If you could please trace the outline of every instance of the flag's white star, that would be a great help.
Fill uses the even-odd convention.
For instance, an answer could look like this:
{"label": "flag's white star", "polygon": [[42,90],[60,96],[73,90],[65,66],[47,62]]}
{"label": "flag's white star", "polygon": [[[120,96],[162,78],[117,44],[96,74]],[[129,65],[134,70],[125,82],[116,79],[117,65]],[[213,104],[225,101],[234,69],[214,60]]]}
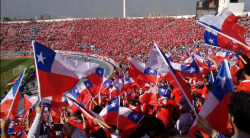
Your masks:
{"label": "flag's white star", "polygon": [[153,70],[149,70],[149,73],[154,73],[154,71]]}
{"label": "flag's white star", "polygon": [[45,59],[47,58],[42,56],[42,52],[41,51],[40,55],[37,55],[38,59],[38,63],[39,62],[41,61],[44,65],[44,59]]}
{"label": "flag's white star", "polygon": [[107,88],[109,85],[107,82],[106,84],[105,84]]}
{"label": "flag's white star", "polygon": [[196,71],[195,68],[191,67],[192,68],[188,71],[191,73]]}
{"label": "flag's white star", "polygon": [[99,74],[102,74],[102,72],[103,71],[99,70]]}
{"label": "flag's white star", "polygon": [[220,83],[216,86],[221,85],[222,89],[223,89],[226,82],[226,77],[222,77],[220,76],[219,75]]}
{"label": "flag's white star", "polygon": [[209,38],[208,41],[212,44],[214,44],[214,39]]}
{"label": "flag's white star", "polygon": [[117,105],[116,104],[114,101],[111,105],[112,109],[113,108]]}
{"label": "flag's white star", "polygon": [[86,86],[89,87],[90,85],[91,84],[87,83]]}
{"label": "flag's white star", "polygon": [[160,90],[163,94],[165,91],[164,89],[160,89]]}
{"label": "flag's white star", "polygon": [[132,116],[134,117],[133,118],[136,120],[138,117],[136,114]]}

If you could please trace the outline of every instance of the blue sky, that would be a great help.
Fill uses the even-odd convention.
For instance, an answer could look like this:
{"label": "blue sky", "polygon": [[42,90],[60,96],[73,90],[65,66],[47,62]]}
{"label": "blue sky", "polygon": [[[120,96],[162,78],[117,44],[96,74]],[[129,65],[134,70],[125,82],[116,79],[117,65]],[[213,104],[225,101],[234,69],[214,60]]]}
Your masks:
{"label": "blue sky", "polygon": [[[52,15],[52,18],[59,18],[63,16],[66,17],[123,17],[122,8],[122,0],[1,0],[1,18],[5,17],[16,18],[33,18],[39,14],[48,14]],[[154,12],[161,13],[165,13],[169,15],[180,15],[195,14],[195,4],[196,0],[126,0],[127,4],[127,16],[134,17],[148,16],[150,13]],[[250,0],[238,0],[241,2],[245,2],[245,10],[250,11]]]}

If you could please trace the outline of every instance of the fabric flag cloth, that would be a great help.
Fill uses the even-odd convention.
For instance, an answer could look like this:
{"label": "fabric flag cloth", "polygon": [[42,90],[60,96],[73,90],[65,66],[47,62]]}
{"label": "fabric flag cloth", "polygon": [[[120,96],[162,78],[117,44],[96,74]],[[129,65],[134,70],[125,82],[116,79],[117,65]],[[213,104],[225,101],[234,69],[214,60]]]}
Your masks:
{"label": "fabric flag cloth", "polygon": [[[0,115],[1,119],[3,119],[7,118],[8,114],[9,114],[9,119],[14,119],[16,116],[19,102],[20,96],[20,88],[22,81],[23,78],[26,71],[26,67],[24,71],[21,75],[20,75],[18,79],[11,89],[10,89],[8,93],[1,102],[0,106],[1,112],[0,110]],[[8,113],[10,112],[10,114]]]}
{"label": "fabric flag cloth", "polygon": [[149,90],[144,92],[139,98],[139,100],[141,103],[142,104],[146,103],[147,104],[152,105],[156,107],[158,106],[157,98],[156,93],[155,87],[151,87]]}
{"label": "fabric flag cloth", "polygon": [[178,63],[174,63],[172,62],[171,64],[174,69],[182,74],[187,77],[197,80],[197,81],[202,80],[203,80],[202,74],[201,73],[199,69],[199,67],[195,60],[194,59],[190,65],[183,65]]}
{"label": "fabric flag cloth", "polygon": [[87,108],[80,104],[78,102],[71,98],[66,95],[64,96],[67,98],[68,102],[71,107],[73,106],[73,103],[78,109],[79,110],[80,110],[88,120],[90,124],[90,126],[93,126],[91,127],[95,126],[93,122],[93,118],[98,118],[103,120],[103,119],[100,115],[93,112],[87,109]]}
{"label": "fabric flag cloth", "polygon": [[[29,96],[25,94],[24,93],[23,103],[24,111],[25,115],[29,110],[31,107],[33,111],[35,108],[33,107],[36,107],[38,100],[38,96]],[[30,113],[30,116],[35,116],[35,112],[31,112],[33,113]]]}
{"label": "fabric flag cloth", "polygon": [[119,110],[119,117],[118,128],[122,129],[123,131],[131,128],[138,124],[142,119],[144,116],[144,115],[133,112],[131,109],[124,107],[120,107]]}
{"label": "fabric flag cloth", "polygon": [[[220,133],[225,134],[231,133],[233,129],[229,122],[228,117],[228,113],[227,106],[230,102],[230,98],[231,94],[235,91],[234,87],[227,60],[224,60],[220,69],[216,77],[213,85],[211,88],[203,107],[199,113],[199,115],[200,115],[206,119],[214,129],[218,130]],[[208,136],[209,135],[202,130],[198,128],[197,123],[197,119],[196,119],[193,124],[188,134],[189,136],[194,137],[195,137],[194,132],[198,130],[200,130],[204,137]]]}
{"label": "fabric flag cloth", "polygon": [[102,84],[104,75],[104,69],[99,67],[97,68],[96,68],[95,72],[85,78],[89,79],[85,81],[84,82],[87,88],[92,96],[93,98],[95,95],[99,95],[98,94],[101,89]]}
{"label": "fabric flag cloth", "polygon": [[[235,16],[228,8],[224,8],[221,12],[216,15],[204,15],[200,18],[198,22],[203,25],[207,27],[207,28],[204,33],[204,37],[205,43],[209,45],[223,48],[231,50],[240,50],[246,54],[246,55],[250,56],[250,47],[247,43],[244,36],[244,28],[237,24],[238,17]],[[236,45],[235,41],[236,42],[238,43]]]}
{"label": "fabric flag cloth", "polygon": [[[66,95],[66,96],[71,98],[75,100],[77,102],[83,105],[86,105],[89,101],[91,98],[91,96],[86,87],[84,83],[83,82],[79,84],[72,88]],[[78,108],[75,104],[72,104],[71,109],[72,109],[74,113],[75,112],[79,109]]]}
{"label": "fabric flag cloth", "polygon": [[93,73],[98,66],[96,63],[82,62],[78,60],[74,60],[63,55],[59,53],[57,53],[43,45],[34,41],[32,43],[34,51],[34,55],[36,66],[38,86],[41,96],[42,97],[54,96],[60,94],[62,95],[64,91],[65,92],[73,88],[79,80],[83,77],[89,76],[89,75]]}
{"label": "fabric flag cloth", "polygon": [[120,101],[120,97],[118,97],[118,98],[114,100],[99,113],[100,116],[104,119],[106,123],[112,125],[117,126],[118,118],[119,111]]}
{"label": "fabric flag cloth", "polygon": [[157,71],[152,69],[151,67],[146,67],[146,65],[145,64],[135,60],[136,59],[134,59],[130,57],[128,57],[129,63],[132,69],[128,72],[130,75],[134,80],[135,81],[140,85],[140,81],[146,81],[146,82],[155,84],[157,80]]}
{"label": "fabric flag cloth", "polygon": [[[149,66],[153,69],[158,71],[159,75],[160,74],[166,78],[172,86],[174,86],[175,91],[180,91],[178,92],[183,93],[179,96],[182,97],[184,93],[185,96],[186,94],[186,98],[188,98],[191,102],[193,98],[191,94],[191,89],[187,84],[177,73],[173,68],[170,62],[164,53],[159,49],[159,52],[158,52],[156,44],[150,56],[149,55],[150,59],[148,59],[150,62],[151,63],[146,65]],[[160,54],[162,54],[163,58],[162,58]]]}

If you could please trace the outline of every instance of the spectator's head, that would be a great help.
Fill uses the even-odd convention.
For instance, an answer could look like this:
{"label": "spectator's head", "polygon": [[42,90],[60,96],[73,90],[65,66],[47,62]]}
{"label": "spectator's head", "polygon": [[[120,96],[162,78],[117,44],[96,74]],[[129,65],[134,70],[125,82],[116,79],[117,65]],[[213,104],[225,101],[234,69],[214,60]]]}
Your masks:
{"label": "spectator's head", "polygon": [[204,104],[204,98],[203,97],[199,97],[197,102],[200,106]]}
{"label": "spectator's head", "polygon": [[233,94],[231,97],[231,102],[232,103],[228,104],[229,114],[229,120],[232,125],[234,128],[244,132],[250,135],[250,126],[249,128],[250,120],[250,100],[250,93],[240,92],[235,92],[237,93],[233,93]]}
{"label": "spectator's head", "polygon": [[132,106],[136,106],[136,103],[134,99],[130,99],[128,102],[129,106],[131,107]]}
{"label": "spectator's head", "polygon": [[250,80],[250,62],[249,64],[245,64],[243,70],[243,74],[246,80]]}
{"label": "spectator's head", "polygon": [[237,71],[236,76],[237,80],[237,84],[239,84],[241,81],[245,79],[245,78],[243,74],[243,69],[241,69]]}
{"label": "spectator's head", "polygon": [[94,112],[98,114],[101,112],[102,108],[101,106],[97,105],[95,107],[94,105],[93,112]]}
{"label": "spectator's head", "polygon": [[78,109],[73,115],[77,120],[82,120],[81,113]]}

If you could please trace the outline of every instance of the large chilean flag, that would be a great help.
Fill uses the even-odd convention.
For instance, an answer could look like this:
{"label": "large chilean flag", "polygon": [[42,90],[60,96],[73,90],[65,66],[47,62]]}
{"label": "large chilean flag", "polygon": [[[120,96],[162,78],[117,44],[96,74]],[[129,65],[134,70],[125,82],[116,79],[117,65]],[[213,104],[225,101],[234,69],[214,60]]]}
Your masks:
{"label": "large chilean flag", "polygon": [[89,75],[95,71],[95,69],[99,66],[96,63],[82,62],[78,60],[74,60],[63,55],[59,53],[57,53],[43,45],[34,41],[31,43],[33,44],[34,52],[34,56],[36,64],[37,78],[38,84],[38,88],[41,94],[41,97],[55,96],[69,90],[73,88],[79,80],[80,79]]}
{"label": "large chilean flag", "polygon": [[1,102],[0,107],[1,111],[0,109],[0,116],[1,114],[0,118],[3,119],[5,119],[8,115],[9,113],[9,118],[12,119],[14,119],[16,116],[17,111],[20,97],[20,89],[19,89],[24,75],[26,71],[26,68],[22,74],[21,74],[16,82],[8,93]]}
{"label": "large chilean flag", "polygon": [[[204,39],[206,44],[231,50],[240,50],[246,54],[246,55],[250,56],[250,47],[247,43],[244,36],[244,28],[237,24],[238,20],[238,16],[237,18],[228,8],[225,8],[219,13],[215,16],[216,15],[206,15],[202,16],[199,20],[199,23],[202,24],[207,27],[204,33]],[[236,42],[238,43],[236,45],[235,41]]]}
{"label": "large chilean flag", "polygon": [[[217,130],[224,135],[232,132],[232,127],[230,123],[229,124],[228,114],[228,110],[227,106],[230,102],[230,98],[231,94],[235,91],[230,71],[228,65],[228,61],[224,60],[220,69],[217,75],[213,85],[201,110],[198,114],[203,117],[210,123],[213,128]],[[204,137],[208,137],[209,135],[205,132],[202,130],[198,128],[197,123],[197,118],[190,129],[188,135],[192,137],[195,137],[194,132],[198,130],[200,130]]]}

